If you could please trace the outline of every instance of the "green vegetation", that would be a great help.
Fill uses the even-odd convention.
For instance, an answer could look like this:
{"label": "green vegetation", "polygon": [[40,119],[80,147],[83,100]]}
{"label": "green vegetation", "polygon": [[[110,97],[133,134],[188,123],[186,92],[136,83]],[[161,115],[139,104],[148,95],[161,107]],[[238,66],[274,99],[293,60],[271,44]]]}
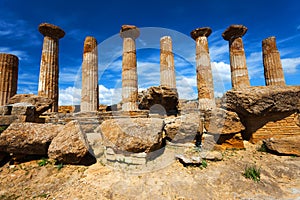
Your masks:
{"label": "green vegetation", "polygon": [[0,126],[0,134],[6,129],[9,127],[7,126]]}
{"label": "green vegetation", "polygon": [[205,168],[208,166],[207,161],[203,159],[201,165],[204,169]]}
{"label": "green vegetation", "polygon": [[58,163],[60,164],[56,165],[57,169],[60,170],[64,167],[63,164],[64,163]]}
{"label": "green vegetation", "polygon": [[42,159],[38,161],[38,165],[41,166],[45,166],[50,163],[47,158],[42,158]]}
{"label": "green vegetation", "polygon": [[260,168],[258,168],[255,166],[246,166],[245,171],[243,174],[244,176],[245,177],[249,179],[251,179],[257,182],[260,181]]}
{"label": "green vegetation", "polygon": [[260,146],[261,147],[257,149],[257,151],[262,152],[267,152],[267,147],[265,143],[264,143]]}

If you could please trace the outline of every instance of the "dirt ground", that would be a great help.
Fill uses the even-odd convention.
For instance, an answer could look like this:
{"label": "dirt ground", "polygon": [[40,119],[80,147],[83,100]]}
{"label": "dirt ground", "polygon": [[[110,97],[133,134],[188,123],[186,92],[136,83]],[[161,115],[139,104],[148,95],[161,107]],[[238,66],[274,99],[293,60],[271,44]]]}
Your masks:
{"label": "dirt ground", "polygon": [[[135,173],[122,170],[118,170],[106,164],[98,162],[90,166],[83,166],[65,165],[60,169],[51,162],[44,166],[39,166],[37,160],[12,165],[6,164],[0,168],[0,199],[94,199],[171,199],[254,199],[300,199],[300,157],[288,156],[279,156],[257,151],[254,145],[246,148],[246,150],[228,150],[223,153],[223,161],[207,161],[207,168],[192,166],[184,167],[180,162],[176,161],[165,167],[157,170],[145,173]],[[261,179],[258,183],[250,179],[246,179],[243,175],[246,166],[257,166],[261,171]]]}

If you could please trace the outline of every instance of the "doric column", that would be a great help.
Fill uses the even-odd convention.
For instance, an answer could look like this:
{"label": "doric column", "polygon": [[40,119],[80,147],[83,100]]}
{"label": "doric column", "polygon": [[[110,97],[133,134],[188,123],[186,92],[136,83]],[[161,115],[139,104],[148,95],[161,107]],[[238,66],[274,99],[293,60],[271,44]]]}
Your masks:
{"label": "doric column", "polygon": [[38,91],[38,95],[42,96],[47,97],[54,100],[54,102],[51,111],[56,113],[58,110],[58,93],[59,93],[58,89],[59,67],[58,63],[59,45],[59,39],[65,36],[65,32],[59,27],[48,23],[44,23],[39,25],[39,32],[44,35],[44,39],[41,60],[40,67],[40,71]]}
{"label": "doric column", "polygon": [[7,104],[9,99],[16,94],[17,90],[18,72],[18,66],[19,60],[17,56],[10,54],[0,53],[0,106],[6,105]]}
{"label": "doric column", "polygon": [[81,111],[96,111],[98,110],[99,102],[98,79],[98,57],[97,42],[95,38],[90,36],[89,36],[85,38],[84,45],[83,55],[82,70],[82,81],[81,102]]}
{"label": "doric column", "polygon": [[263,60],[264,70],[265,82],[266,86],[271,85],[278,85],[283,86],[287,85],[285,83],[284,74],[280,58],[280,54],[277,48],[276,44],[276,40],[275,36],[264,39],[262,42]]}
{"label": "doric column", "polygon": [[247,28],[245,26],[241,25],[231,25],[224,31],[222,35],[223,39],[229,41],[230,57],[231,76],[232,86],[233,89],[240,89],[245,88],[250,86],[249,76],[248,75],[248,71],[246,63],[246,59],[244,49],[242,38],[243,35],[247,32]]}
{"label": "doric column", "polygon": [[174,56],[172,52],[172,40],[170,36],[165,36],[160,39],[160,85],[163,86],[168,87],[172,89],[176,89],[176,80],[174,66]]}
{"label": "doric column", "polygon": [[191,37],[196,41],[196,63],[197,83],[199,106],[200,110],[210,110],[215,107],[214,94],[214,89],[212,73],[210,58],[207,38],[211,33],[212,32],[211,28],[207,27],[203,27],[205,28],[198,28],[194,30],[190,33]]}
{"label": "doric column", "polygon": [[122,69],[122,111],[133,111],[138,110],[137,100],[138,98],[138,87],[137,72],[136,49],[135,39],[139,36],[140,33],[138,28],[136,26],[130,25],[123,25],[120,31],[120,35],[123,39],[123,46]]}

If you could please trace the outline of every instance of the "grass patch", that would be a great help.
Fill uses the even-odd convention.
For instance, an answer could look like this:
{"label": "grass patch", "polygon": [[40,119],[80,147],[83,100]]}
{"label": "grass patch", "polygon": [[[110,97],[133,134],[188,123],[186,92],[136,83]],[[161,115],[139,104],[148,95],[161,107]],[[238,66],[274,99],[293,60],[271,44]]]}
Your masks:
{"label": "grass patch", "polygon": [[262,152],[267,152],[267,150],[268,150],[266,145],[264,142],[257,150],[257,151]]}
{"label": "grass patch", "polygon": [[42,159],[38,161],[38,165],[41,166],[45,166],[50,163],[47,158],[42,158]]}
{"label": "grass patch", "polygon": [[0,134],[6,129],[9,127],[7,126],[0,126]]}
{"label": "grass patch", "polygon": [[60,170],[64,167],[63,163],[58,163],[60,164],[56,165],[56,167],[59,171]]}
{"label": "grass patch", "polygon": [[243,174],[244,177],[250,179],[254,180],[255,182],[259,182],[260,180],[260,168],[258,168],[255,166],[246,166],[245,171]]}

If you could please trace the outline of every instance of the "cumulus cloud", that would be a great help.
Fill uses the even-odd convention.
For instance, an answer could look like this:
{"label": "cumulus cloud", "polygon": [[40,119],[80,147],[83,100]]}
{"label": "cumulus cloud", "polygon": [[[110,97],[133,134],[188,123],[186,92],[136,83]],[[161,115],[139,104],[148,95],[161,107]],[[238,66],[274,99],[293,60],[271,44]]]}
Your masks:
{"label": "cumulus cloud", "polygon": [[[73,87],[67,87],[67,88],[59,90],[59,105],[80,105],[81,97],[81,88]],[[101,104],[110,105],[118,103],[121,101],[121,88],[106,88],[105,86],[101,85],[99,85],[99,103]]]}
{"label": "cumulus cloud", "polygon": [[286,58],[281,60],[282,62],[283,69],[286,74],[293,74],[297,72],[297,69],[300,65],[300,57],[296,57],[298,58]]}

